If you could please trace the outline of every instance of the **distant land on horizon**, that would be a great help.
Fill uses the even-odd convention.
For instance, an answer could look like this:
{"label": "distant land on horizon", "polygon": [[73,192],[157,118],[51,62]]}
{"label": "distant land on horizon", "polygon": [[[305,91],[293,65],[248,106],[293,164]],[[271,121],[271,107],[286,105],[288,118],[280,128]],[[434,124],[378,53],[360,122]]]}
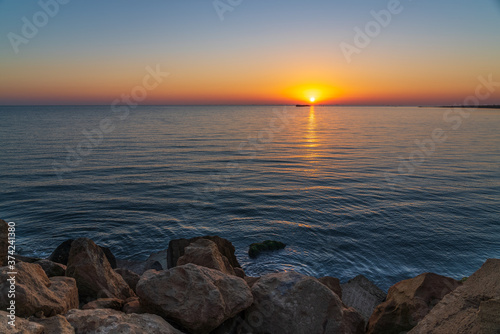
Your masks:
{"label": "distant land on horizon", "polygon": [[[493,109],[500,109],[500,105],[481,105],[477,106],[471,105],[406,105],[379,104],[368,105],[360,104],[362,105],[350,104],[313,104],[309,105],[295,104],[145,104],[138,107],[157,106],[176,107],[183,106],[187,107],[200,106],[288,106],[292,107],[297,106],[332,107],[407,107],[430,108],[470,108]],[[0,104],[0,107],[65,107],[72,107],[76,106],[81,107],[110,106],[107,104],[35,104],[28,104],[4,105]]]}

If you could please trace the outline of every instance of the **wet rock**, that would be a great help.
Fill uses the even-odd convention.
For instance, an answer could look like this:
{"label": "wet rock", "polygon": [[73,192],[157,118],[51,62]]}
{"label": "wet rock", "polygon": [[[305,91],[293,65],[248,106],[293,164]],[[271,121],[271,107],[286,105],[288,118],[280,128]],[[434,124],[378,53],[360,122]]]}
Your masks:
{"label": "wet rock", "polygon": [[386,294],[370,281],[362,275],[359,275],[344,284],[341,284],[342,296],[342,300],[345,305],[349,307],[352,307],[360,313],[367,322],[376,307],[385,300]]}
{"label": "wet rock", "polygon": [[88,302],[95,299],[102,298],[113,298],[124,299],[136,295],[133,291],[121,276],[112,269],[102,249],[91,240],[86,238],[81,238],[73,241],[69,255],[66,276],[75,278],[78,288],[79,295],[82,302]]}
{"label": "wet rock", "polygon": [[386,301],[376,307],[369,321],[367,334],[399,334],[410,330],[446,295],[462,284],[451,278],[431,273],[425,273],[414,278],[405,280],[397,283],[390,288],[387,296]]}
{"label": "wet rock", "polygon": [[[78,294],[75,279],[66,277],[54,277],[49,279],[43,270],[40,265],[22,262],[18,262],[15,267],[15,282],[16,296],[15,300],[16,304],[16,316],[27,317],[37,314],[40,315],[51,316],[64,313],[70,309],[78,307]],[[10,301],[6,296],[10,288],[10,281],[6,280],[11,278],[9,267],[5,266],[0,268],[0,292],[4,297],[0,299],[0,308],[6,310],[9,305]]]}
{"label": "wet rock", "polygon": [[262,252],[269,251],[273,251],[283,249],[287,246],[283,243],[282,242],[270,240],[266,240],[266,241],[259,243],[252,243],[249,247],[249,249],[248,254],[250,258],[255,258],[261,254]]}
{"label": "wet rock", "polygon": [[248,307],[252,302],[252,296],[249,288],[244,280],[235,276],[225,274],[217,270],[191,264],[187,264],[164,271],[157,272],[152,270],[145,273],[137,285],[137,293],[143,306],[150,311],[176,323],[193,333],[207,333],[221,325],[225,321],[231,318]]}

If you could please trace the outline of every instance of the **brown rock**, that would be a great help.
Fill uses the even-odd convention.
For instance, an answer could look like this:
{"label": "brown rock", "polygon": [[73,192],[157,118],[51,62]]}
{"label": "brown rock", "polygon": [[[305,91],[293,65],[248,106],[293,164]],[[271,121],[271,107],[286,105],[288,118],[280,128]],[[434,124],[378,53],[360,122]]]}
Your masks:
{"label": "brown rock", "polygon": [[[74,279],[66,277],[54,277],[49,279],[43,270],[38,264],[33,264],[20,262],[15,265],[15,282],[16,296],[15,300],[16,304],[16,316],[26,317],[31,316],[36,314],[40,315],[51,316],[67,312],[69,309],[78,307],[78,293]],[[10,272],[9,267],[0,267],[0,288],[3,298],[0,298],[0,308],[5,310],[9,306],[10,300],[6,297],[10,287],[10,282],[6,280],[12,276],[7,273]]]}
{"label": "brown rock", "polygon": [[5,221],[0,219],[0,268],[1,266],[5,266],[7,265],[8,253],[8,245],[9,247],[8,238],[8,225]]}
{"label": "brown rock", "polygon": [[351,307],[349,308],[343,308],[343,321],[344,333],[349,334],[364,334],[365,330],[366,324],[362,315],[358,311]]}
{"label": "brown rock", "polygon": [[161,317],[150,314],[127,314],[109,309],[99,309],[97,310],[71,310],[66,316],[67,320],[75,329],[76,333],[109,333],[132,334],[181,334],[183,333],[173,327]]}
{"label": "brown rock", "polygon": [[140,278],[141,277],[137,274],[127,269],[123,268],[118,268],[114,270],[116,271],[115,272],[122,276],[122,277],[134,292],[136,291],[136,286]]}
{"label": "brown rock", "polygon": [[148,312],[141,306],[139,297],[132,297],[128,299],[127,299],[125,304],[122,309],[123,312],[128,314],[131,313],[135,313],[139,314],[146,313]]}
{"label": "brown rock", "polygon": [[62,264],[50,261],[50,260],[43,259],[35,262],[33,263],[39,264],[45,272],[46,273],[48,277],[61,276],[65,276],[66,266]]}
{"label": "brown rock", "polygon": [[199,239],[207,239],[213,241],[217,246],[221,254],[227,258],[229,262],[232,267],[241,267],[236,258],[235,253],[235,249],[231,242],[223,238],[216,236],[205,236],[203,237],[197,237],[189,239],[175,239],[170,241],[167,251],[167,268],[169,269],[175,267],[179,258],[184,255],[184,250],[189,244],[198,240]]}
{"label": "brown rock", "polygon": [[23,319],[19,317],[15,317],[15,327],[12,327],[8,322],[12,320],[7,312],[0,310],[0,333],[25,334],[44,334],[44,327],[40,324]]}
{"label": "brown rock", "polygon": [[367,334],[397,334],[408,331],[414,327],[443,297],[462,284],[451,278],[431,273],[425,273],[414,278],[405,280],[397,283],[390,288],[387,296],[386,301],[376,307],[369,321]]}
{"label": "brown rock", "polygon": [[384,301],[386,296],[385,293],[374,284],[362,275],[359,275],[344,284],[341,284],[342,296],[342,300],[345,305],[349,307],[352,307],[360,313],[367,322],[376,306]]}
{"label": "brown rock", "polygon": [[233,269],[235,273],[235,275],[241,278],[245,278],[246,276],[246,275],[243,269],[238,267],[234,267]]}
{"label": "brown rock", "polygon": [[480,334],[500,333],[500,323],[499,319],[500,311],[500,304],[498,301],[500,294],[500,259],[489,259],[484,263],[482,267],[471,276],[460,286],[443,298],[408,334],[436,334],[440,333],[473,334]]}
{"label": "brown rock", "polygon": [[121,311],[125,303],[125,301],[120,299],[114,298],[102,298],[90,302],[86,304],[81,308],[85,310],[90,309],[111,309]]}
{"label": "brown rock", "polygon": [[340,284],[340,280],[337,278],[332,277],[328,276],[323,277],[318,279],[321,283],[325,285],[336,294],[342,301],[342,290]]}
{"label": "brown rock", "polygon": [[64,316],[60,315],[56,315],[56,316],[48,318],[37,319],[37,318],[32,319],[32,321],[36,322],[44,327],[44,334],[76,334],[74,329]]}
{"label": "brown rock", "polygon": [[252,302],[252,297],[250,289],[244,280],[235,276],[225,274],[217,270],[191,264],[187,264],[164,271],[159,272],[151,270],[145,273],[137,285],[137,291],[142,305],[153,312],[177,323],[193,333],[206,333],[216,328],[226,320],[234,316],[248,307]]}
{"label": "brown rock", "polygon": [[184,250],[184,255],[178,259],[177,266],[179,266],[190,263],[209,268],[218,270],[226,274],[235,275],[235,273],[227,258],[220,253],[216,244],[208,239],[198,239],[198,240],[189,244]]}
{"label": "brown rock", "polygon": [[[48,260],[65,265],[67,265],[70,251],[72,243],[73,243],[74,239],[69,239],[60,244],[52,253],[49,257]],[[108,260],[108,261],[113,269],[117,267],[117,261],[109,248],[99,246],[103,251]]]}
{"label": "brown rock", "polygon": [[252,287],[252,292],[254,299],[253,305],[244,312],[245,316],[241,329],[245,333],[263,334],[268,333],[278,334],[301,333],[315,334],[338,333],[344,333],[345,324],[344,324],[342,303],[338,296],[315,278],[303,275],[292,271],[270,274],[261,277]]}
{"label": "brown rock", "polygon": [[249,287],[252,288],[255,283],[260,279],[260,277],[256,277],[246,276],[244,278]]}
{"label": "brown rock", "polygon": [[82,302],[86,302],[100,298],[113,298],[124,299],[136,295],[123,278],[112,269],[102,249],[91,240],[86,238],[81,238],[73,241],[69,256],[66,276],[75,278],[78,288],[79,295]]}

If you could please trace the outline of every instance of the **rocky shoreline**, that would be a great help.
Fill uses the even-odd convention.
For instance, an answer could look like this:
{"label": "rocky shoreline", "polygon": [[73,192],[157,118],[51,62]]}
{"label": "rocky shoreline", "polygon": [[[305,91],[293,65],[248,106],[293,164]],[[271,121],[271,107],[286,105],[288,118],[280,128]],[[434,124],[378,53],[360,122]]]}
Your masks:
{"label": "rocky shoreline", "polygon": [[[39,259],[16,256],[15,265],[8,266],[8,224],[0,219],[0,333],[148,333],[237,334],[254,333],[267,334],[366,333],[375,334],[408,333],[413,334],[436,333],[500,333],[500,259],[490,259],[464,282],[428,272],[397,283],[385,293],[366,278],[360,275],[343,284],[334,277],[315,278],[290,271],[270,274],[259,277],[247,277],[235,256],[235,248],[228,240],[215,236],[171,240],[167,250],[152,254],[145,262],[117,260],[110,250],[99,246],[87,238],[66,241],[56,248],[48,259]],[[15,299],[8,297],[13,281],[11,272],[15,272]],[[15,328],[10,324],[15,313]],[[12,300],[16,300],[13,312]]]}

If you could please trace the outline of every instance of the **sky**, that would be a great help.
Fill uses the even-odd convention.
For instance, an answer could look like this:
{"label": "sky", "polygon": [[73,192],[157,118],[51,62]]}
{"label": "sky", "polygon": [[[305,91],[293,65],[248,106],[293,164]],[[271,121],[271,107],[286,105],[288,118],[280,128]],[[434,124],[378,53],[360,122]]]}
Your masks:
{"label": "sky", "polygon": [[[420,105],[461,104],[470,96],[475,94],[481,78],[500,83],[500,1],[494,0],[371,0],[188,0],[100,0],[42,0],[38,1],[0,0],[0,105],[37,104],[111,104],[118,103],[165,104],[289,104],[304,103],[314,96],[317,104],[391,105]],[[500,104],[500,87],[490,85],[490,97],[479,100],[483,104]]]}

